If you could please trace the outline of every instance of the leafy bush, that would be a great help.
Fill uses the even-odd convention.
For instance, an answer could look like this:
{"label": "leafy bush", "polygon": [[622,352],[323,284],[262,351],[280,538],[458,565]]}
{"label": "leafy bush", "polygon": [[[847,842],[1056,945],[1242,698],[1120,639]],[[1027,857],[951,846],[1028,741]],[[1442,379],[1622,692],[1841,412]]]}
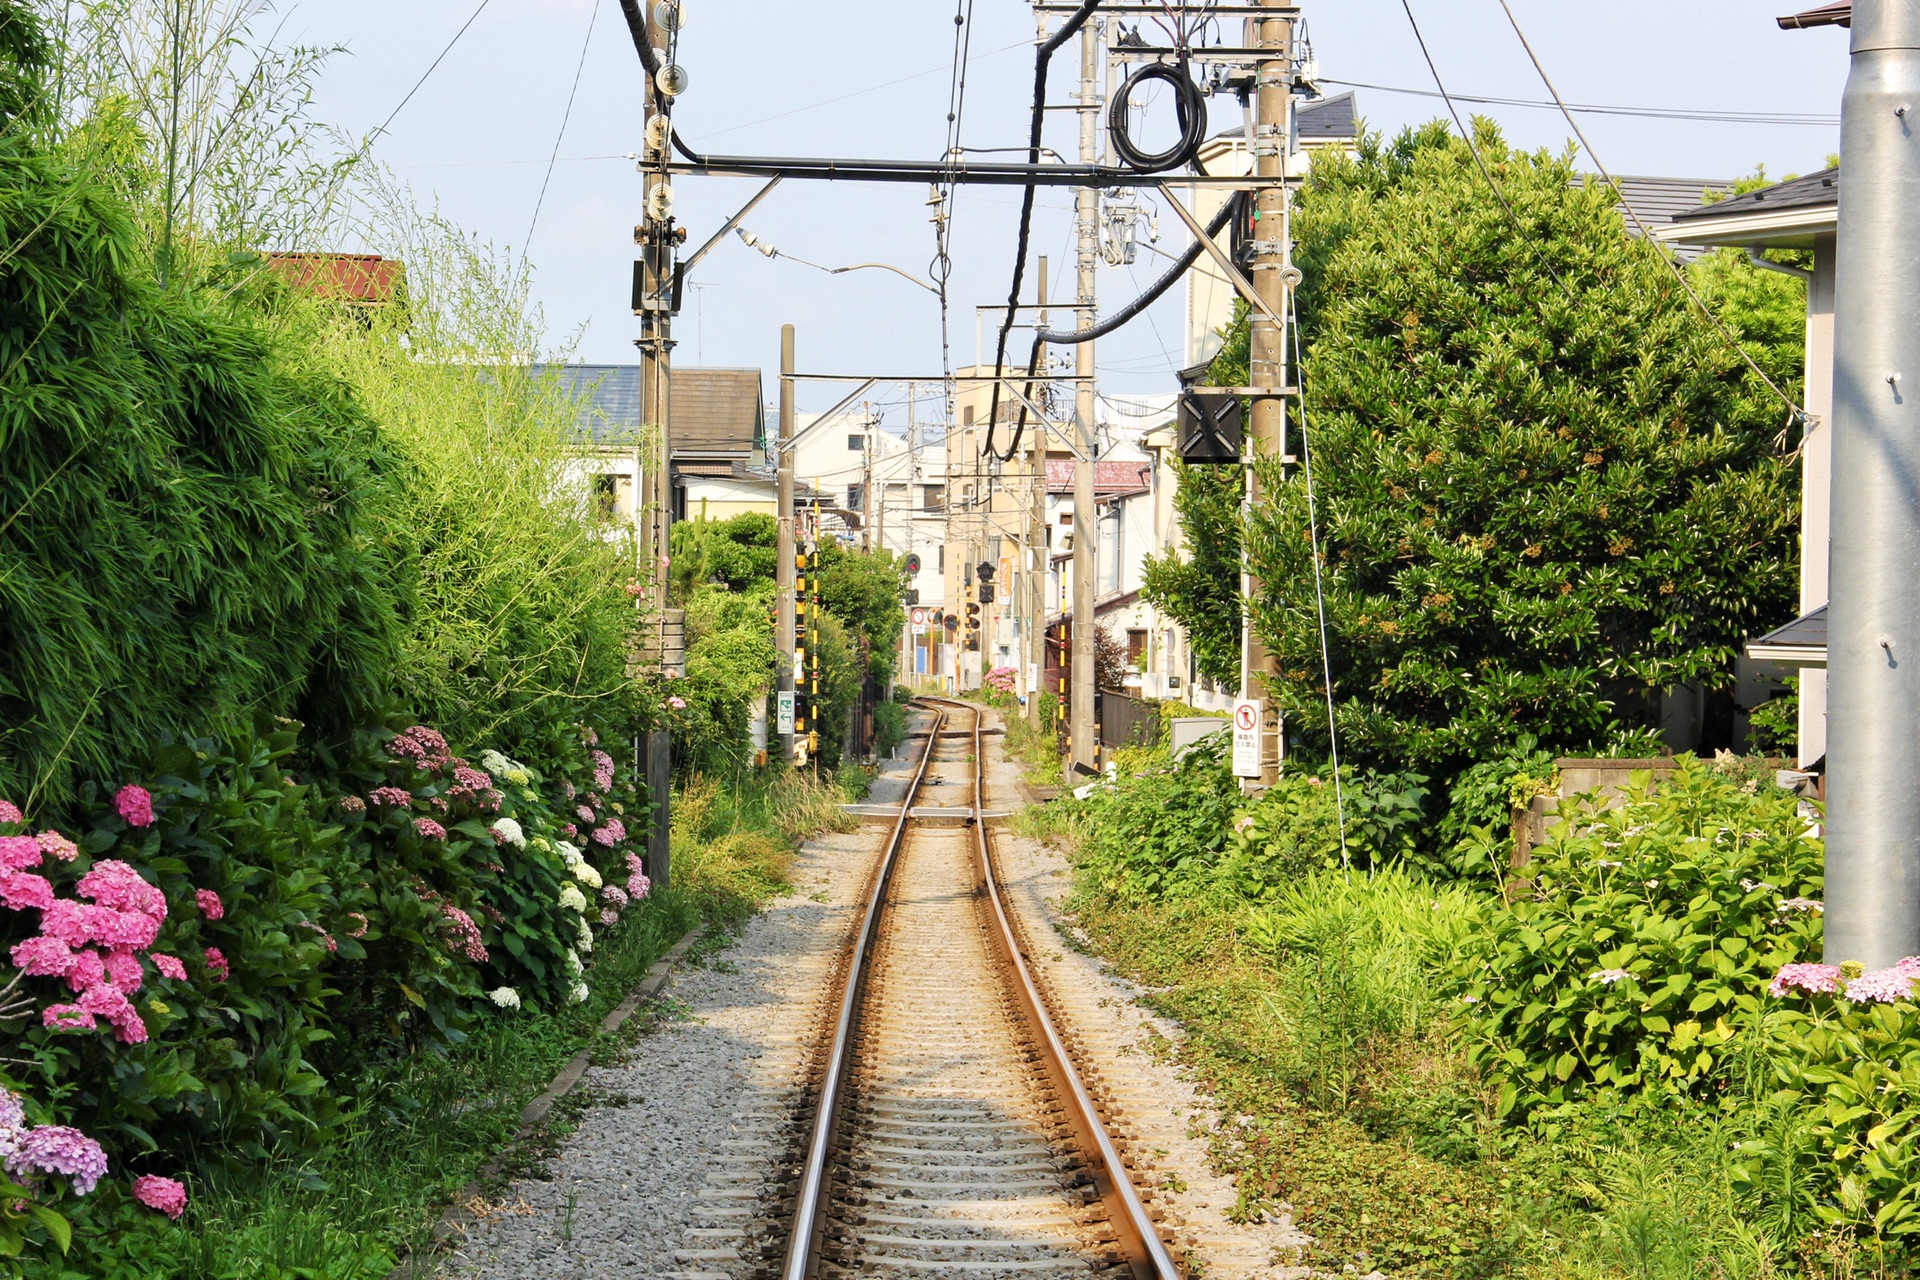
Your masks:
{"label": "leafy bush", "polygon": [[[1536,849],[1511,907],[1492,902],[1480,911],[1478,942],[1459,968],[1474,1056],[1500,1085],[1500,1114],[1570,1101],[1591,1089],[1720,1099],[1728,1096],[1727,1058],[1739,1051],[1738,1027],[1761,1008],[1767,984],[1782,966],[1819,954],[1823,848],[1794,794],[1751,780],[1743,785],[1686,756],[1657,786],[1649,774],[1635,775],[1622,803],[1609,809],[1597,796],[1575,801]],[[1503,845],[1491,835],[1480,856],[1494,860]]]}
{"label": "leafy bush", "polygon": [[875,753],[880,756],[890,756],[905,739],[907,715],[905,704],[890,700],[875,703],[873,708],[874,728],[873,744]]}

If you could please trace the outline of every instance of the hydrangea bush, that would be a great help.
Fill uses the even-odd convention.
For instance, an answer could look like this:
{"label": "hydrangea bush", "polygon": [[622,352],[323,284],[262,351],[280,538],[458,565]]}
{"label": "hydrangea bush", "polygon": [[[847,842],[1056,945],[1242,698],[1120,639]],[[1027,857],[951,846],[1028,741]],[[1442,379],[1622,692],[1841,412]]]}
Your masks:
{"label": "hydrangea bush", "polygon": [[[1823,845],[1809,810],[1794,794],[1756,781],[1742,782],[1684,756],[1656,786],[1651,774],[1636,774],[1617,805],[1593,795],[1571,801],[1510,890],[1511,905],[1486,905],[1462,972],[1462,1008],[1474,1055],[1498,1082],[1500,1114],[1570,1101],[1595,1088],[1730,1100],[1729,1077],[1721,1068],[1743,1021],[1758,1013],[1776,973],[1819,956]],[[1486,832],[1475,857],[1504,860],[1503,845]]]}

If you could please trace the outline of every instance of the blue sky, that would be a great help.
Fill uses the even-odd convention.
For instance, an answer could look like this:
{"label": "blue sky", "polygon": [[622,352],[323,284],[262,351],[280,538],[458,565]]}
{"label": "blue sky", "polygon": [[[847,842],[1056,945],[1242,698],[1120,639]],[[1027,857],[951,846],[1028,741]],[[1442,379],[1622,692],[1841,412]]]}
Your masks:
{"label": "blue sky", "polygon": [[[584,44],[579,90],[529,250],[551,340],[592,361],[630,361],[635,327],[626,305],[640,182],[623,154],[640,148],[639,68],[615,0],[493,1],[375,149],[418,194],[485,240],[522,247]],[[937,158],[944,141],[955,6],[947,0],[841,0],[805,6],[756,0],[689,0],[680,56],[692,79],[675,117],[692,146],[736,153]],[[1782,33],[1772,21],[1788,0],[1618,0],[1608,5],[1512,0],[1538,52],[1569,102],[1836,116],[1846,70],[1846,34],[1836,29]],[[941,322],[934,297],[883,271],[830,277],[788,261],[770,261],[730,238],[699,269],[679,325],[681,363],[762,366],[771,392],[781,323],[794,323],[803,368],[921,375],[941,369]],[[282,39],[348,45],[321,83],[317,115],[359,134],[386,117],[474,8],[478,0],[305,0],[292,5]],[[828,266],[879,260],[923,272],[933,249],[922,187],[786,182],[746,222],[780,249]],[[1764,166],[1774,176],[1817,168],[1837,146],[1838,129],[1826,124],[1757,125],[1591,115],[1581,123],[1613,172],[1727,178]],[[1035,22],[1022,0],[974,0],[963,141],[972,146],[1014,146],[1024,141]],[[1304,8],[1323,77],[1430,91],[1432,83],[1398,0],[1307,1]],[[1543,90],[1494,0],[1412,0],[1442,75],[1455,93],[1540,100]],[[974,360],[975,305],[1003,300],[1010,270],[1018,189],[964,188],[956,201],[950,331],[955,364]],[[1120,394],[1168,390],[1182,350],[1178,291],[1099,347],[1105,389]],[[676,211],[698,242],[756,188],[745,180],[681,179]],[[1360,89],[1361,114],[1383,131],[1438,116],[1442,104],[1427,98]],[[1053,259],[1056,281],[1068,267],[1070,195],[1042,192],[1033,245]],[[1481,106],[1524,145],[1563,147],[1569,131],[1552,111]],[[1145,256],[1135,267],[1100,270],[1102,308],[1120,304],[1154,273]],[[1048,143],[1072,153],[1075,121],[1064,112],[1050,120]],[[1057,57],[1052,100],[1064,101],[1077,59]],[[801,407],[824,408],[825,391],[807,391]],[[1180,238],[1167,215],[1163,244]]]}

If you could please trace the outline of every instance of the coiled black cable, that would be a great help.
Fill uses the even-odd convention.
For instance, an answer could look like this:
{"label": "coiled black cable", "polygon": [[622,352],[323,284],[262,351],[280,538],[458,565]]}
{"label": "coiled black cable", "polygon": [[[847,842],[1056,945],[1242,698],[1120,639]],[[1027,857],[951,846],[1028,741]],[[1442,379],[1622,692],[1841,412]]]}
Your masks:
{"label": "coiled black cable", "polygon": [[[1208,120],[1205,100],[1200,88],[1189,75],[1186,62],[1176,63],[1155,62],[1144,65],[1127,77],[1111,100],[1108,118],[1108,124],[1115,151],[1128,166],[1139,172],[1150,173],[1171,169],[1190,162],[1204,142]],[[1140,148],[1130,136],[1127,118],[1132,92],[1149,81],[1163,81],[1172,86],[1180,137],[1173,147],[1161,152],[1149,152]]]}

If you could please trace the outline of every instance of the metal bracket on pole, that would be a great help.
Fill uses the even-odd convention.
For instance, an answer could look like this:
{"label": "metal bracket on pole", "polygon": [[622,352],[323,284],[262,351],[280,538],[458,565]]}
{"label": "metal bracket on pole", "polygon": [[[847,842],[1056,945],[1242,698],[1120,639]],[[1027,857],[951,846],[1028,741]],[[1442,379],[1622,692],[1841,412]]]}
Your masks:
{"label": "metal bracket on pole", "polygon": [[1208,253],[1226,274],[1227,279],[1250,305],[1273,323],[1285,328],[1285,322],[1262,298],[1226,252],[1220,248],[1206,232],[1205,228],[1186,208],[1174,194],[1167,182],[1159,182],[1154,184]]}
{"label": "metal bracket on pole", "polygon": [[682,273],[687,272],[721,242],[725,236],[734,230],[746,216],[752,212],[783,180],[781,176],[775,176],[763,186],[759,192],[723,223],[719,229],[688,258],[679,267]]}

